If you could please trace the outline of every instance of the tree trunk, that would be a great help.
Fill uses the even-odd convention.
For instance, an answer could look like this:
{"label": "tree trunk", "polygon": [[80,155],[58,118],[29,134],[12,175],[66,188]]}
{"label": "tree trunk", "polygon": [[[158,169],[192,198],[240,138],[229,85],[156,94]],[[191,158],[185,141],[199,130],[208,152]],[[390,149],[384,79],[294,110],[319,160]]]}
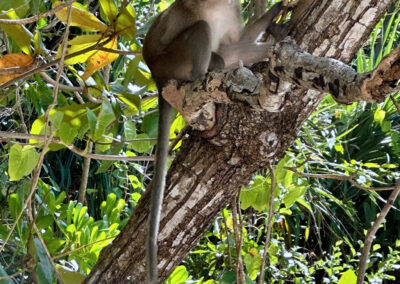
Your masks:
{"label": "tree trunk", "polygon": [[[276,91],[270,98],[275,107],[269,111],[252,109],[242,103],[232,104],[221,104],[217,106],[218,129],[212,138],[203,138],[200,133],[193,131],[188,139],[184,141],[180,151],[169,169],[161,219],[159,239],[159,266],[160,282],[165,280],[168,276],[194,246],[217,215],[232,199],[242,185],[246,185],[255,172],[269,163],[275,161],[283,156],[285,151],[295,139],[298,131],[302,124],[317,106],[323,95],[315,91],[309,91],[296,85],[280,81]],[[290,34],[301,48],[315,55],[335,58],[345,62],[349,62],[368,36],[377,22],[396,0],[302,0],[293,13]],[[112,244],[102,251],[98,262],[86,279],[84,283],[145,283],[145,242],[147,218],[149,203],[149,190],[141,199],[125,228]],[[265,76],[266,90],[276,89],[276,81]],[[266,63],[259,63],[252,69],[268,75]]]}

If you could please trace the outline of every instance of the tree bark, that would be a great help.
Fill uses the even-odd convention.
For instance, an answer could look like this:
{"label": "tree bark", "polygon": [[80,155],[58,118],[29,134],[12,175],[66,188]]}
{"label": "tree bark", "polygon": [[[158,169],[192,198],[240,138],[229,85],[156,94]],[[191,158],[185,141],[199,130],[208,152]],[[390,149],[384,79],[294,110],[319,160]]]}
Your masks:
{"label": "tree bark", "polygon": [[[193,131],[183,144],[168,172],[166,189],[161,219],[159,239],[159,266],[160,282],[166,279],[196,243],[221,210],[232,200],[241,186],[247,184],[255,172],[269,163],[282,157],[285,151],[295,139],[299,128],[317,106],[324,94],[315,91],[311,91],[268,75],[268,63],[258,63],[252,70],[264,75],[264,87],[268,90],[275,90],[268,95],[268,102],[273,102],[268,110],[254,110],[244,103],[227,104],[221,103],[216,106],[217,126],[204,137],[204,133]],[[290,35],[302,49],[315,55],[335,58],[348,63],[367,38],[375,25],[395,0],[302,0],[293,12]],[[143,196],[125,228],[109,247],[102,251],[98,262],[86,279],[84,283],[145,283],[145,242],[147,218],[149,203],[149,189]]]}

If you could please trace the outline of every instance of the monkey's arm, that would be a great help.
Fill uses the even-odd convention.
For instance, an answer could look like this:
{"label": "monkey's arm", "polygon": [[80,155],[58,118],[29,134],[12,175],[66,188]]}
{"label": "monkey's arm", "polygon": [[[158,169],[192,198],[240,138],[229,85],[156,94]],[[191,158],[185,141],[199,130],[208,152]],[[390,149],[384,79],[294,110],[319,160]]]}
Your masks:
{"label": "monkey's arm", "polygon": [[283,10],[284,6],[282,2],[278,2],[273,6],[259,19],[253,23],[249,25],[245,26],[245,27],[242,32],[239,42],[255,42],[261,33],[262,33],[267,31],[268,27],[272,25],[274,20],[280,13]]}
{"label": "monkey's arm", "polygon": [[[278,2],[259,19],[253,23],[245,27],[238,42],[228,45],[224,45],[219,48],[218,53],[224,60],[226,69],[238,68],[240,60],[245,66],[259,61],[266,57],[270,54],[272,46],[266,43],[256,42],[261,33],[269,31],[269,27],[276,25],[273,20],[277,17],[284,7],[283,2]],[[275,29],[271,29],[273,32]]]}

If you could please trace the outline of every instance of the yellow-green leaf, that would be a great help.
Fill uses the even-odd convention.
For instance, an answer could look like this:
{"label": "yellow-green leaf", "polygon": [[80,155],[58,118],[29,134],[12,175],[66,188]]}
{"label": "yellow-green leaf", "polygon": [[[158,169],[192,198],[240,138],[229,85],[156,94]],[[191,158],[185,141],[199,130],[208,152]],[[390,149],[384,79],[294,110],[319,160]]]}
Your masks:
{"label": "yellow-green leaf", "polygon": [[107,20],[110,23],[112,23],[118,14],[118,11],[116,6],[113,0],[99,0],[101,11],[100,9],[102,17],[104,16],[106,21]]}
{"label": "yellow-green leaf", "polygon": [[135,19],[136,15],[135,11],[131,5],[128,5],[120,11],[120,14],[116,22],[116,30],[118,34],[128,37],[133,38],[136,34]]}
{"label": "yellow-green leaf", "polygon": [[[0,27],[5,33],[13,39],[21,50],[25,53],[29,55],[31,55],[30,41],[32,36],[30,32],[22,25],[2,24]],[[16,19],[18,18],[16,13],[14,9],[13,9],[6,12],[8,13],[2,14],[0,15],[0,19]]]}
{"label": "yellow-green leaf", "polygon": [[[111,63],[118,58],[119,55],[116,53],[112,53],[104,51],[97,51],[96,53],[91,56],[88,60],[88,63],[84,73],[82,76],[82,79],[85,80],[89,78],[93,73],[107,65]],[[117,37],[115,37],[109,42],[104,46],[112,49],[116,49],[117,45]]]}
{"label": "yellow-green leaf", "polygon": [[10,181],[15,181],[20,179],[24,176],[30,174],[35,167],[38,161],[39,155],[36,151],[34,147],[28,145],[23,147],[19,144],[15,144],[10,148],[9,159],[9,168],[8,170],[10,178]]}
{"label": "yellow-green leaf", "polygon": [[345,272],[344,272],[339,280],[338,284],[355,284],[357,280],[357,276],[356,275],[352,269],[350,269]]}
{"label": "yellow-green leaf", "polygon": [[[95,34],[93,35],[81,35],[76,37],[68,42],[67,46],[68,46],[66,54],[71,54],[82,50],[89,47],[93,46],[97,43],[98,43],[101,38],[101,35]],[[65,59],[65,64],[73,65],[73,64],[86,62],[90,56],[91,56],[96,53],[96,49],[73,57],[66,60]],[[62,49],[62,46],[59,46],[57,54],[57,58],[60,58]]]}
{"label": "yellow-green leaf", "polygon": [[377,164],[375,163],[365,163],[363,164],[365,167],[374,168],[378,168],[381,167]]}
{"label": "yellow-green leaf", "polygon": [[[70,25],[80,27],[80,28],[104,32],[108,27],[96,17],[92,14],[84,10],[74,6],[71,6],[71,14]],[[55,13],[57,18],[65,24],[67,23],[68,15],[68,6]],[[53,9],[62,3],[60,1],[56,1],[53,5]]]}

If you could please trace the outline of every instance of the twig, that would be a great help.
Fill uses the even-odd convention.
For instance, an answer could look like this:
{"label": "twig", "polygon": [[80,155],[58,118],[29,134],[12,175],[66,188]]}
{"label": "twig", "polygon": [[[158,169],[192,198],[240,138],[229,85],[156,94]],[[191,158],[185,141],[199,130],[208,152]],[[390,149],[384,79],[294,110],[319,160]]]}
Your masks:
{"label": "twig", "polygon": [[228,254],[228,261],[229,267],[233,268],[232,263],[231,251],[230,240],[230,235],[227,223],[227,221],[224,215],[223,217],[226,233],[227,242]]}
{"label": "twig", "polygon": [[400,106],[399,105],[393,96],[394,95],[390,95],[390,98],[395,106],[397,110],[398,114],[400,114]]}
{"label": "twig", "polygon": [[24,133],[28,133],[27,127],[25,123],[24,117],[21,105],[21,100],[20,91],[18,88],[16,91],[16,102],[15,106],[17,110],[21,120],[21,128]]}
{"label": "twig", "polygon": [[304,177],[308,177],[320,179],[331,179],[343,181],[347,181],[355,187],[363,190],[370,191],[385,191],[394,190],[395,188],[394,186],[388,187],[381,187],[377,188],[367,187],[361,185],[354,181],[352,176],[345,175],[325,174],[321,174],[305,173],[298,171],[297,167],[286,167],[284,168],[294,172],[299,175]]}
{"label": "twig", "polygon": [[233,223],[235,242],[236,246],[237,258],[237,263],[235,268],[236,272],[236,279],[237,283],[241,284],[245,284],[245,277],[243,263],[241,251],[242,249],[242,244],[238,226],[238,215],[237,213],[239,209],[238,210],[237,201],[235,197],[232,203],[232,211]]}
{"label": "twig", "polygon": [[31,17],[22,19],[0,19],[0,24],[5,24],[22,25],[34,22],[42,18],[55,14],[55,13],[71,4],[77,0],[70,0],[66,2],[59,5],[53,9]]}
{"label": "twig", "polygon": [[22,269],[21,270],[9,275],[4,276],[0,276],[0,280],[8,279],[13,278],[17,276],[22,273],[23,273],[29,269],[28,267]]}
{"label": "twig", "polygon": [[262,284],[264,279],[264,272],[265,264],[267,259],[269,246],[270,242],[272,225],[273,213],[274,213],[273,208],[274,196],[275,182],[274,169],[272,165],[269,165],[269,169],[271,181],[271,188],[269,202],[269,206],[267,222],[266,227],[266,237],[264,247],[264,251],[260,269],[260,276],[258,282],[258,284]]}
{"label": "twig", "polygon": [[[86,192],[88,179],[90,167],[91,158],[87,157],[84,158],[84,163],[82,171],[82,176],[79,191],[78,202],[82,204],[86,203],[85,202]],[[92,151],[93,143],[94,142],[89,142],[88,149],[89,154]]]}
{"label": "twig", "polygon": [[178,143],[189,130],[190,128],[190,126],[185,126],[173,140],[170,145],[168,151],[168,153],[171,153],[175,147]]}
{"label": "twig", "polygon": [[[79,87],[71,86],[60,84],[58,84],[59,89],[66,90],[66,91],[79,92],[84,92],[86,88],[84,87]],[[44,72],[43,71],[38,73],[40,74],[40,75],[45,81],[54,86],[56,83],[56,81],[54,80]]]}
{"label": "twig", "polygon": [[99,47],[101,48],[97,48],[99,49],[97,50],[104,51],[111,53],[116,53],[122,55],[141,55],[142,53],[143,52],[135,51],[129,51],[119,50],[103,47]]}
{"label": "twig", "polygon": [[395,201],[397,197],[400,192],[400,179],[396,185],[394,190],[393,190],[381,212],[370,229],[368,230],[362,250],[361,258],[360,258],[358,274],[357,279],[357,284],[363,284],[364,280],[367,262],[370,249],[376,233]]}

